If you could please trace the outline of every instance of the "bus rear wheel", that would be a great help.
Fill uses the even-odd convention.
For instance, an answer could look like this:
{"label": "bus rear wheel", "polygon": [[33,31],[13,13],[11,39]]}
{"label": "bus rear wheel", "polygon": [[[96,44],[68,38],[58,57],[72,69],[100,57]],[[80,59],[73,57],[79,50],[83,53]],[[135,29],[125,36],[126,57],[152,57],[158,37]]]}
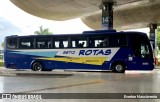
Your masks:
{"label": "bus rear wheel", "polygon": [[43,69],[43,65],[39,62],[34,62],[32,65],[32,70],[35,71],[42,71]]}
{"label": "bus rear wheel", "polygon": [[113,72],[120,73],[124,73],[125,71],[125,65],[121,63],[115,63],[114,65],[113,63],[112,70]]}

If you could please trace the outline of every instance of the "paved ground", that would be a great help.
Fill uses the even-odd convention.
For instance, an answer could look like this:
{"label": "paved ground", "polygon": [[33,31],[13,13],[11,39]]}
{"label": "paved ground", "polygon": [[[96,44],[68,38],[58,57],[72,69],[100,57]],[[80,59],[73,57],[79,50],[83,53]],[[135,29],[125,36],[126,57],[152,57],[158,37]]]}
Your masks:
{"label": "paved ground", "polygon": [[[32,101],[41,102],[76,102],[160,102],[160,94],[155,94],[156,93],[160,93],[160,69],[158,68],[152,71],[128,71],[127,70],[125,74],[114,73],[108,72],[77,72],[63,71],[41,72],[35,72],[28,70],[22,70],[18,71],[14,70],[9,70],[4,68],[0,68],[0,93],[12,93],[11,97],[14,98],[25,98],[28,94],[27,98],[31,94],[37,95],[37,98],[43,98],[41,99],[26,99],[24,100],[20,99],[0,99],[0,102],[34,102]],[[157,98],[155,99],[135,99],[135,97],[133,96],[141,95],[140,93],[144,93],[149,96],[155,96],[151,98]],[[22,96],[17,97],[13,95],[14,94],[19,94]],[[45,98],[54,98],[52,99],[44,99]],[[70,93],[75,93],[73,94],[68,94]],[[64,94],[59,94],[59,93],[63,93]],[[95,94],[90,94],[90,93],[94,93]],[[91,98],[92,99],[87,99],[87,98]],[[3,98],[5,98],[4,95]],[[51,93],[53,94],[48,94]],[[86,94],[81,94],[84,93]],[[102,93],[104,94],[99,94]],[[131,94],[126,94],[129,93]],[[61,99],[56,99],[59,98]],[[69,98],[71,99],[66,99]],[[117,98],[119,99],[114,99]],[[2,98],[2,94],[1,97]]]}

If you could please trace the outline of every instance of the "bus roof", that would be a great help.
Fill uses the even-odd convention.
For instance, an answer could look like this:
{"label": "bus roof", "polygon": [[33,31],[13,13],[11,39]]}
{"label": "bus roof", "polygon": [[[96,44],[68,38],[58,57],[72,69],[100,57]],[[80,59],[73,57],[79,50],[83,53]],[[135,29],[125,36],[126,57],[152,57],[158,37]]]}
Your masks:
{"label": "bus roof", "polygon": [[116,32],[116,30],[97,30],[95,31],[84,31],[83,34],[96,33],[105,33]]}
{"label": "bus roof", "polygon": [[106,34],[133,34],[137,33],[141,35],[143,35],[147,33],[139,32],[132,31],[128,31],[124,32],[126,31],[121,31],[117,32],[116,30],[97,30],[95,31],[85,31],[81,33],[76,33],[78,34],[74,33],[76,34],[58,34],[44,35],[30,35],[20,36],[16,35],[6,36],[9,37],[26,37],[31,36],[29,37],[42,36],[68,36],[69,35],[73,36],[82,35],[90,35],[94,34],[92,35]]}

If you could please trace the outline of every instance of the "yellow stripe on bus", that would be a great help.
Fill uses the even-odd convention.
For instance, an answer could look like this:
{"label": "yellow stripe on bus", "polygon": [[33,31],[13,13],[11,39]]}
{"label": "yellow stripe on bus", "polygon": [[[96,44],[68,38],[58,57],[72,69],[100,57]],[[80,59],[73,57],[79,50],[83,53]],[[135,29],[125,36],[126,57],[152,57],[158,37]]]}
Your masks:
{"label": "yellow stripe on bus", "polygon": [[107,58],[108,57],[81,57],[73,58],[69,57],[71,58],[36,58],[39,59],[45,60],[58,61],[66,62],[79,63],[87,64],[98,65],[102,65]]}

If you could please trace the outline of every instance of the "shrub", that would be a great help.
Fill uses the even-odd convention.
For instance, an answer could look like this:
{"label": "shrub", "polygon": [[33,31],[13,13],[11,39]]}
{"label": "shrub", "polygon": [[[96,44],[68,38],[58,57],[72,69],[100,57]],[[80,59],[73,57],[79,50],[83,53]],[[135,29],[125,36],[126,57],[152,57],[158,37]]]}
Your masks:
{"label": "shrub", "polygon": [[4,62],[0,62],[0,65],[1,67],[4,66]]}

